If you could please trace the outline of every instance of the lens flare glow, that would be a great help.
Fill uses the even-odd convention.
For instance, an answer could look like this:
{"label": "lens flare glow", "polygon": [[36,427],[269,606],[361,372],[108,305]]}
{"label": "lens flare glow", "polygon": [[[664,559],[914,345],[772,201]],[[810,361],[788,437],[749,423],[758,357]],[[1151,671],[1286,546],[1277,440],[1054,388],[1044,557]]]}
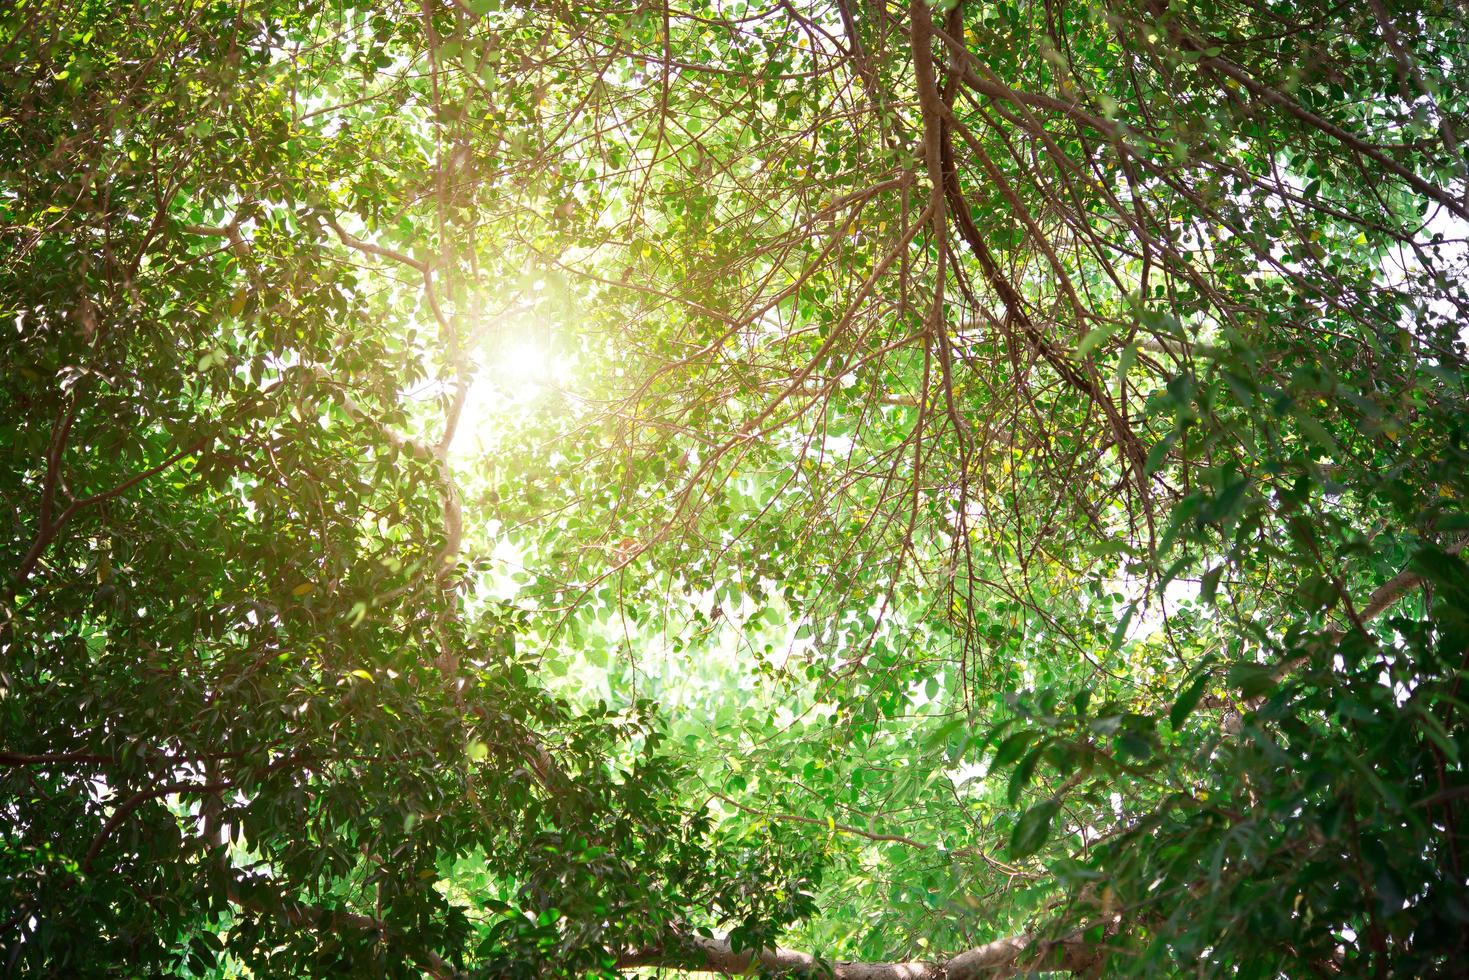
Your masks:
{"label": "lens flare glow", "polygon": [[564,386],[570,368],[566,360],[555,350],[549,330],[542,324],[528,324],[521,328],[509,330],[488,344],[478,359],[459,426],[450,447],[451,456],[466,458],[486,451],[493,443],[499,420],[510,414],[528,411],[549,391]]}

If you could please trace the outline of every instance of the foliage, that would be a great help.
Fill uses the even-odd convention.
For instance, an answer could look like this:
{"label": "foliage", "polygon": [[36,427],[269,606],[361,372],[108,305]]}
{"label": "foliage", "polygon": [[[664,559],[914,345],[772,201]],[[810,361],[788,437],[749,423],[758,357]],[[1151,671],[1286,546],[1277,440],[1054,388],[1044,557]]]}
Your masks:
{"label": "foliage", "polygon": [[1469,413],[1465,395],[1469,164],[1464,152],[1469,29],[1455,5],[1087,0],[1073,3],[518,5],[499,0],[16,3],[0,11],[0,226],[5,590],[0,602],[0,942],[10,971],[37,973],[613,975],[651,966],[719,969],[703,938],[726,934],[734,952],[787,942],[837,960],[936,960],[1014,937],[1014,951],[990,967],[1131,975],[1451,974],[1469,935],[1462,678],[1469,665]]}

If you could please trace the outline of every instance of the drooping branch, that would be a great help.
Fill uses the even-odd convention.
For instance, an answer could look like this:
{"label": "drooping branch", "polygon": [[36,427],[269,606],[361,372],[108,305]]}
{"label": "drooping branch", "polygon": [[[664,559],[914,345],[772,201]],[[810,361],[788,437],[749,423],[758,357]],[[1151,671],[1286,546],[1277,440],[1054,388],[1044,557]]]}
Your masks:
{"label": "drooping branch", "polygon": [[[947,203],[961,241],[979,265],[983,277],[1000,301],[1005,311],[1004,327],[1008,330],[1018,328],[1028,346],[1043,358],[1068,385],[1095,403],[1106,417],[1124,463],[1132,469],[1140,495],[1146,496],[1148,491],[1144,475],[1144,448],[1127,420],[1089,369],[1072,363],[1033,320],[1020,293],[1002,270],[973,220],[960,180],[949,136],[949,125],[953,120],[952,110],[940,95],[935,82],[931,47],[936,29],[927,5],[915,2],[912,11],[913,52],[920,110],[925,123],[925,146],[935,199]],[[1032,223],[1030,232],[1044,252],[1043,238]],[[1052,260],[1064,286],[1070,288],[1059,262]],[[935,227],[941,237],[945,234],[944,226],[936,220]],[[1021,203],[1013,194],[1009,200],[1013,208]],[[1001,175],[990,165],[992,180]],[[1073,293],[1072,302],[1079,314],[1080,306]],[[954,24],[943,36],[953,34]],[[943,285],[941,266],[939,288]]]}
{"label": "drooping branch", "polygon": [[[30,547],[21,559],[6,595],[6,605],[13,603],[35,569],[41,558],[63,529],[78,513],[120,496],[140,484],[170,469],[183,460],[200,452],[215,440],[216,434],[211,431],[168,456],[163,461],[124,479],[107,489],[74,499],[53,518],[55,488],[63,465],[64,431],[57,436],[47,459],[47,473],[37,531]],[[73,417],[69,409],[68,419]]]}
{"label": "drooping branch", "polygon": [[[1379,616],[1407,594],[1424,583],[1424,576],[1410,569],[1404,569],[1372,592],[1356,616],[1364,623]],[[1443,548],[1447,554],[1456,555],[1464,551],[1469,544],[1469,537],[1465,537]]]}
{"label": "drooping branch", "polygon": [[345,230],[335,217],[326,217],[326,223],[336,234],[343,244],[353,249],[376,257],[387,258],[405,265],[423,274],[427,274],[429,268],[427,264],[402,252],[363,240]]}
{"label": "drooping branch", "polygon": [[112,835],[127,819],[131,813],[150,800],[176,794],[213,794],[231,788],[234,784],[227,781],[203,784],[182,782],[146,787],[119,803],[93,839],[79,865],[84,873],[89,872],[105,844]]}
{"label": "drooping branch", "polygon": [[[899,834],[873,832],[839,822],[831,822],[797,814],[765,811],[748,806],[717,792],[714,797],[741,811],[765,820],[775,820],[821,827],[828,827],[835,832],[859,837],[878,843],[893,843],[923,851],[934,850],[938,845]],[[957,857],[977,857],[1013,876],[1029,876],[1026,872],[1000,861],[981,849],[960,847],[942,852]]]}

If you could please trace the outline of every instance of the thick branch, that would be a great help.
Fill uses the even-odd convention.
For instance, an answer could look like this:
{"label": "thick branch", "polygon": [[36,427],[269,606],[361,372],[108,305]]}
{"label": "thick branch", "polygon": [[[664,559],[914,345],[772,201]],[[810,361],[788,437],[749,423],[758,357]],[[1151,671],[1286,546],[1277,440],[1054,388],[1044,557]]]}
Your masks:
{"label": "thick branch", "polygon": [[[231,880],[227,885],[229,900],[236,906],[277,918],[294,926],[322,933],[334,933],[344,928],[371,934],[387,935],[386,924],[373,918],[346,910],[306,905],[270,891],[271,884],[265,879],[257,877],[245,882]],[[436,980],[457,975],[452,966],[431,950],[423,949],[410,954],[418,965]]]}
{"label": "thick branch", "polygon": [[802,952],[780,948],[758,951],[735,951],[728,939],[689,938],[681,949],[654,949],[628,954],[619,960],[618,968],[653,967],[675,968],[727,976],[746,975],[755,967],[776,974],[837,980],[991,980],[1014,975],[1021,970],[1048,969],[1080,974],[1091,969],[1098,963],[1100,949],[1082,941],[1078,932],[1056,941],[1037,940],[1028,934],[997,940],[941,961],[870,962],[866,961],[826,961]]}
{"label": "thick branch", "polygon": [[22,766],[48,766],[78,764],[113,765],[118,761],[111,756],[86,752],[62,753],[30,754],[0,751],[0,765],[13,767]]}
{"label": "thick branch", "polygon": [[422,275],[428,272],[427,264],[402,252],[363,240],[343,229],[335,218],[328,216],[326,222],[344,244],[351,248],[376,257],[387,258],[405,265],[416,270]]}
{"label": "thick branch", "polygon": [[139,791],[117,805],[112,814],[95,836],[79,866],[84,873],[89,872],[109,837],[116,831],[134,810],[152,799],[173,794],[213,794],[232,787],[233,783],[225,782],[202,784],[183,782],[159,786],[149,787]]}
{"label": "thick branch", "polygon": [[[1384,613],[1410,592],[1425,583],[1423,576],[1408,569],[1404,569],[1373,591],[1358,610],[1353,624],[1362,626]],[[1283,660],[1272,670],[1272,677],[1277,682],[1283,681],[1309,663],[1309,656],[1302,655]],[[1200,707],[1219,708],[1229,705],[1228,699],[1211,694],[1200,700]],[[1449,554],[1460,554],[1469,544],[1469,538],[1464,538],[1443,548]],[[1333,639],[1341,638],[1351,627],[1332,626],[1324,634]],[[1265,695],[1243,701],[1245,707],[1253,708],[1264,702]],[[1239,718],[1235,715],[1234,724],[1239,725]]]}
{"label": "thick branch", "polygon": [[[1410,592],[1424,584],[1424,576],[1405,568],[1372,592],[1356,613],[1353,625],[1363,626],[1389,609]],[[1309,658],[1304,655],[1286,660],[1276,668],[1273,675],[1277,681],[1282,680],[1309,662]],[[1445,552],[1452,555],[1460,554],[1469,544],[1469,536],[1444,548]],[[1334,626],[1327,630],[1327,635],[1337,639],[1343,636],[1351,627]]]}
{"label": "thick branch", "polygon": [[[1414,589],[1423,584],[1424,578],[1418,573],[1405,569],[1373,591],[1357,614],[1359,620],[1365,623],[1381,614]],[[1461,553],[1469,544],[1469,536],[1445,547],[1444,552],[1453,555]]]}

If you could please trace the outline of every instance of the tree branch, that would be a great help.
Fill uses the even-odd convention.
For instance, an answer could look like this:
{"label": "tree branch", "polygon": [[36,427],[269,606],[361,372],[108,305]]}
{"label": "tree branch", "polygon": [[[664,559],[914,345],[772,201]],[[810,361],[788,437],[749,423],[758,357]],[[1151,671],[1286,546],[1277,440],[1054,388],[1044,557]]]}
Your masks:
{"label": "tree branch", "polygon": [[408,266],[423,274],[428,272],[427,264],[399,251],[372,243],[356,237],[342,228],[335,217],[327,216],[325,221],[343,243],[349,247],[367,254],[392,260]]}
{"label": "tree branch", "polygon": [[827,961],[799,951],[781,948],[736,951],[728,939],[689,937],[681,948],[641,950],[621,957],[618,968],[663,967],[728,976],[748,975],[755,968],[777,974],[837,980],[988,980],[1015,975],[1018,971],[1049,970],[1082,974],[1096,967],[1103,949],[1082,940],[1079,930],[1059,940],[1039,940],[1029,933],[1002,939],[963,952],[943,961]]}
{"label": "tree branch", "polygon": [[[322,932],[336,931],[343,927],[363,932],[387,934],[386,924],[368,916],[344,910],[305,905],[272,892],[267,899],[261,896],[271,887],[265,879],[253,878],[246,883],[230,878],[227,887],[229,901],[238,907],[278,918],[292,925]],[[409,954],[434,980],[443,980],[458,975],[453,967],[431,950],[423,949]],[[248,884],[249,895],[245,894],[242,884]]]}
{"label": "tree branch", "polygon": [[[783,812],[767,812],[743,804],[722,794],[714,793],[713,797],[743,812],[767,820],[777,820],[820,827],[827,827],[836,832],[860,837],[878,843],[896,843],[919,850],[935,850],[938,845],[902,835],[868,831],[854,826],[837,822],[829,823],[821,819]],[[959,847],[942,852],[958,857],[976,857],[1012,875],[1028,876],[1026,872],[999,861],[980,849]]]}
{"label": "tree branch", "polygon": [[42,766],[80,764],[113,765],[118,761],[111,756],[84,752],[67,753],[27,754],[0,751],[0,765],[9,766]]}

